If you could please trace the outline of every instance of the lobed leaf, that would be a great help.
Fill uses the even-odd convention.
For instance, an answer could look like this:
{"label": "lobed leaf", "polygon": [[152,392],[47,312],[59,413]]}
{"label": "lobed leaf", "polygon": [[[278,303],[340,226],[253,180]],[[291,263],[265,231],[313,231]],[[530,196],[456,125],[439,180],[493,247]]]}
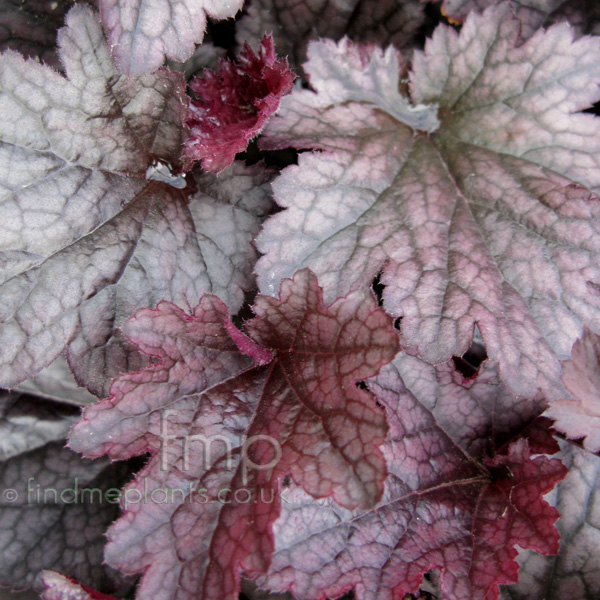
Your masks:
{"label": "lobed leaf", "polygon": [[[179,160],[186,131],[183,124],[186,108],[183,76],[165,70],[137,78],[123,77],[113,64],[94,13],[89,8],[73,7],[67,18],[67,26],[59,34],[60,52],[68,77],[9,51],[0,57],[0,221],[0,293],[4,299],[0,311],[0,386],[12,387],[45,367],[67,348],[69,361],[78,383],[103,396],[114,376],[127,369],[140,369],[147,363],[118,333],[117,327],[140,306],[153,306],[161,299],[172,300],[188,308],[195,305],[203,292],[217,291],[234,311],[241,305],[244,293],[252,284],[251,268],[256,254],[248,244],[258,231],[266,202],[269,171],[261,167],[234,167],[216,183],[200,176],[200,192],[189,199],[184,177],[173,175],[181,166]],[[196,223],[194,213],[208,216],[212,234],[198,237],[204,226]],[[256,209],[239,199],[242,191],[259,202]],[[240,228],[233,229],[229,220],[233,217]]]}
{"label": "lobed leaf", "polygon": [[599,38],[574,39],[568,26],[555,26],[520,45],[519,23],[504,4],[468,18],[459,34],[442,24],[422,51],[415,54],[410,80],[411,99],[397,91],[401,64],[391,49],[385,52],[344,42],[313,42],[305,68],[314,91],[300,90],[283,100],[279,113],[266,126],[264,147],[277,148],[291,146],[321,151],[301,154],[297,165],[287,167],[273,184],[276,201],[285,209],[268,220],[256,243],[263,256],[256,267],[261,291],[274,294],[279,280],[305,265],[316,271],[324,287],[327,300],[367,286],[381,273],[384,309],[395,317],[402,317],[401,332],[405,345],[416,349],[420,357],[435,365],[465,353],[478,326],[490,358],[499,363],[500,373],[514,393],[530,398],[541,389],[548,399],[562,396],[559,359],[565,357],[585,324],[600,331],[599,262],[600,205],[596,193],[600,185],[599,145],[600,121],[591,114],[578,113],[599,99],[600,45]]}
{"label": "lobed leaf", "polygon": [[532,551],[520,552],[518,560],[520,566],[518,583],[504,589],[501,597],[507,600],[560,600],[564,598],[583,600],[597,596],[600,591],[599,566],[597,547],[599,534],[598,525],[598,499],[600,488],[600,459],[595,455],[586,452],[572,444],[563,444],[561,458],[569,471],[566,477],[547,497],[548,501],[555,506],[562,516],[557,523],[557,528],[561,536],[560,549],[556,556],[541,556]]}
{"label": "lobed leaf", "polygon": [[177,301],[188,309],[204,291],[217,294],[234,312],[242,303],[245,291],[255,286],[252,269],[258,255],[251,242],[260,230],[260,224],[272,205],[269,183],[274,173],[260,164],[248,167],[238,162],[221,172],[218,178],[211,174],[191,173],[197,191],[189,197],[168,195],[149,215],[134,253],[117,284],[108,286],[80,307],[78,331],[69,344],[67,356],[71,368],[80,383],[85,383],[99,396],[107,396],[112,379],[122,372],[141,370],[149,363],[121,334],[120,325],[141,306],[154,306],[163,299]]}
{"label": "lobed leaf", "polygon": [[553,401],[545,413],[547,417],[555,420],[554,427],[572,439],[583,439],[583,444],[586,449],[592,452],[600,452],[600,337],[586,328],[582,337],[574,345],[571,359],[563,362],[563,369],[562,380],[570,395],[569,397]]}
{"label": "lobed leaf", "polygon": [[144,0],[100,0],[99,4],[102,23],[107,31],[116,64],[121,72],[130,77],[135,77],[153,72],[164,64],[165,57],[181,62],[187,60],[194,52],[195,44],[202,42],[208,16],[214,19],[226,19],[234,16],[242,8],[243,0],[162,0],[155,1]]}
{"label": "lobed leaf", "polygon": [[[331,497],[348,508],[373,506],[381,496],[386,472],[379,445],[384,442],[386,427],[383,412],[368,393],[354,383],[376,373],[398,350],[397,336],[388,318],[370,294],[354,293],[326,307],[315,276],[304,270],[282,284],[279,299],[258,296],[253,309],[257,317],[246,323],[246,337],[230,323],[226,306],[214,296],[205,295],[190,316],[171,303],[161,302],[155,310],[142,309],[123,326],[124,332],[141,351],[160,360],[137,373],[121,375],[112,385],[110,398],[84,409],[84,419],[72,429],[69,446],[91,457],[106,454],[115,460],[150,452],[152,459],[123,493],[124,516],[109,529],[106,562],[127,573],[144,571],[137,600],[238,598],[241,571],[249,575],[267,570],[272,550],[271,524],[279,517],[281,487],[287,474],[314,497]],[[168,496],[164,502],[152,496],[162,492]]]}
{"label": "lobed leaf", "polygon": [[[494,444],[491,456],[485,454],[469,455],[436,421],[433,415],[404,386],[396,370],[388,367],[369,386],[386,409],[390,429],[384,449],[390,473],[382,502],[368,511],[346,511],[329,502],[316,502],[296,487],[287,493],[281,516],[274,526],[275,551],[269,573],[258,579],[259,585],[275,591],[289,590],[298,600],[336,597],[353,587],[356,600],[392,600],[417,591],[424,573],[438,568],[442,597],[446,600],[497,598],[500,584],[517,580],[516,546],[533,548],[544,554],[556,553],[559,537],[553,524],[560,515],[541,498],[567,473],[560,461],[537,455],[538,444],[554,446],[546,426],[536,423],[537,431],[532,438],[523,420],[512,431],[512,437],[503,445]],[[453,397],[444,395],[436,400],[441,403],[449,399],[449,410]],[[496,407],[489,401],[486,407],[491,414]],[[494,421],[490,418],[488,425],[493,432]],[[517,404],[512,415],[518,420]]]}
{"label": "lobed leaf", "polygon": [[[535,422],[547,406],[545,400],[539,395],[533,398],[515,396],[503,382],[498,373],[498,365],[488,360],[484,361],[475,375],[467,379],[456,368],[453,360],[439,365],[431,365],[404,351],[395,359],[394,364],[405,385],[423,407],[431,412],[440,428],[449,435],[456,444],[475,459],[487,454],[491,455],[511,439],[515,431],[521,431]],[[538,452],[551,454],[557,451],[556,446],[544,448],[535,447]],[[533,443],[533,432],[529,432],[529,442]]]}

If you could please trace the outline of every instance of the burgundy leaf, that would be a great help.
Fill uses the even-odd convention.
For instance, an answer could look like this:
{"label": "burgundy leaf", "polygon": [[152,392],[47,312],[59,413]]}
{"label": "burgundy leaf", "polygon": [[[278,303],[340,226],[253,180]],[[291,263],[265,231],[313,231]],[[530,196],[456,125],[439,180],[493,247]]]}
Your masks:
{"label": "burgundy leaf", "polygon": [[273,184],[275,200],[285,209],[268,219],[256,243],[264,255],[256,265],[261,292],[275,294],[279,279],[307,266],[319,276],[327,300],[367,286],[380,274],[384,308],[395,317],[401,317],[400,330],[405,347],[415,347],[420,357],[435,365],[466,353],[478,327],[490,358],[499,364],[501,376],[515,394],[529,398],[541,391],[549,399],[565,395],[560,380],[560,359],[565,358],[585,325],[600,332],[600,200],[600,118],[580,112],[600,99],[600,38],[574,39],[570,27],[559,24],[520,43],[520,27],[507,2],[468,17],[459,34],[446,24],[438,27],[422,52],[415,52],[409,77],[410,97],[403,90],[404,62],[393,49],[381,50],[348,42],[312,41],[305,69],[314,90],[298,89],[283,100],[279,111],[269,122],[260,143],[266,148],[314,149],[299,155],[298,164],[285,168]]}
{"label": "burgundy leaf", "polygon": [[184,156],[191,162],[200,160],[205,171],[219,172],[232,163],[236,154],[245,150],[249,141],[260,132],[269,118],[278,108],[281,98],[291,90],[294,76],[288,68],[286,59],[276,59],[272,36],[264,35],[257,56],[247,43],[241,52],[237,64],[222,58],[218,72],[205,69],[202,76],[195,77],[190,83],[190,90],[198,97],[191,100],[186,122],[191,131],[191,135],[187,142]]}
{"label": "burgundy leaf", "polygon": [[584,447],[592,452],[600,452],[600,336],[586,328],[583,337],[574,344],[571,360],[563,362],[562,382],[573,397],[553,401],[545,414],[548,418],[555,419],[555,427],[572,439],[583,439]]}
{"label": "burgundy leaf", "polygon": [[[439,568],[442,597],[446,600],[490,600],[498,597],[498,585],[517,581],[517,546],[548,554],[557,552],[559,536],[553,524],[560,515],[541,498],[567,473],[559,460],[533,455],[526,429],[502,446],[494,448],[491,457],[481,453],[476,459],[463,451],[404,386],[396,371],[389,367],[368,385],[386,408],[390,429],[384,449],[390,473],[382,502],[372,510],[349,512],[326,501],[316,502],[298,488],[289,490],[282,505],[282,515],[275,525],[275,552],[268,575],[258,579],[259,585],[275,591],[289,590],[299,600],[334,598],[353,587],[357,600],[393,600],[418,590],[424,573]],[[546,426],[543,435],[551,440]]]}
{"label": "burgundy leaf", "polygon": [[[307,270],[282,283],[279,299],[258,296],[253,307],[257,317],[246,323],[246,336],[231,324],[226,306],[214,296],[204,296],[191,315],[164,301],[154,310],[142,309],[124,325],[124,334],[146,354],[160,361],[137,373],[123,375],[112,385],[110,398],[85,409],[83,420],[72,429],[69,445],[88,456],[107,454],[115,460],[150,452],[154,456],[123,493],[124,516],[108,530],[107,562],[127,573],[145,571],[137,596],[139,600],[238,598],[240,571],[249,574],[266,571],[272,550],[271,526],[280,512],[279,494],[286,474],[315,497],[330,497],[347,508],[370,507],[381,498],[386,471],[380,447],[387,429],[383,413],[370,394],[354,384],[374,374],[397,353],[399,343],[389,317],[378,308],[372,294],[354,293],[326,307],[315,277]],[[133,497],[153,498],[159,491],[174,492],[167,502],[134,502]],[[202,443],[202,453],[191,445]]]}
{"label": "burgundy leaf", "polygon": [[196,44],[202,41],[208,16],[214,19],[226,19],[234,16],[243,5],[243,0],[100,0],[99,3],[102,22],[108,33],[109,40],[116,63],[122,73],[131,77],[150,73],[162,66],[165,57],[181,62],[187,60],[192,54]]}
{"label": "burgundy leaf", "polygon": [[519,555],[519,583],[504,589],[502,598],[516,600],[586,600],[597,597],[600,592],[600,556],[597,550],[600,531],[600,457],[585,451],[572,444],[564,443],[560,458],[570,470],[565,479],[547,496],[547,500],[559,510],[561,517],[557,523],[557,528],[561,536],[560,549],[557,556],[541,556],[533,551],[522,551]]}

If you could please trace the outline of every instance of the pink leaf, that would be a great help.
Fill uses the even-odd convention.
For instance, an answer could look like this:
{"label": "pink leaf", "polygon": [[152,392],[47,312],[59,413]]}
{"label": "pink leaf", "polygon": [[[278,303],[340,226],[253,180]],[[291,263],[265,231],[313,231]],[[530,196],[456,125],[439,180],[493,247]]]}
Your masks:
{"label": "pink leaf", "polygon": [[[108,455],[116,460],[149,452],[154,456],[123,493],[124,516],[108,530],[107,562],[127,573],[145,571],[137,598],[143,600],[237,598],[240,571],[250,574],[267,570],[273,545],[271,527],[279,514],[281,485],[287,475],[314,497],[329,497],[350,509],[373,506],[381,497],[386,470],[381,448],[387,429],[383,413],[369,393],[355,386],[356,382],[376,374],[398,351],[398,340],[389,317],[378,308],[372,294],[355,293],[326,306],[315,276],[305,269],[282,283],[279,299],[258,295],[254,307],[256,318],[246,323],[246,336],[234,330],[225,307],[215,296],[204,296],[190,316],[171,303],[161,302],[155,310],[142,309],[124,325],[124,333],[145,354],[160,360],[140,372],[121,376],[111,387],[112,397],[85,409],[83,420],[72,429],[69,446],[89,456]],[[166,503],[155,500],[160,489],[172,494]]]}
{"label": "pink leaf", "polygon": [[59,573],[51,571],[45,571],[41,573],[40,579],[43,589],[41,596],[41,600],[117,600],[113,596],[109,596],[98,592],[78,582]]}
{"label": "pink leaf", "polygon": [[384,309],[395,317],[402,317],[400,332],[405,347],[415,347],[420,357],[435,365],[467,351],[477,325],[490,358],[499,364],[500,374],[514,393],[528,398],[541,391],[548,398],[561,398],[560,363],[585,325],[600,332],[600,198],[600,118],[582,111],[600,99],[600,38],[584,37],[576,41],[568,25],[556,25],[520,43],[520,22],[513,17],[509,3],[503,2],[479,15],[472,12],[459,32],[440,24],[423,50],[414,53],[408,87],[402,82],[405,65],[395,50],[327,40],[310,43],[305,69],[313,89],[297,89],[287,96],[260,138],[263,147],[313,149],[299,155],[298,164],[286,167],[273,183],[275,201],[284,209],[269,218],[256,242],[263,255],[256,267],[261,292],[274,294],[281,278],[307,266],[318,275],[327,301],[368,286],[380,275]]}
{"label": "pink leaf", "polygon": [[582,337],[574,345],[571,359],[563,362],[563,369],[562,380],[567,390],[572,394],[572,398],[560,399],[552,402],[545,415],[556,421],[555,427],[572,439],[583,439],[584,448],[592,452],[600,452],[600,336],[586,328]]}
{"label": "pink leaf", "polygon": [[186,123],[191,131],[191,136],[187,141],[184,155],[190,162],[200,160],[204,169],[213,172],[219,172],[233,162],[235,155],[245,150],[249,141],[260,132],[269,118],[278,108],[281,98],[291,90],[294,76],[288,68],[286,59],[277,60],[272,37],[265,34],[262,40],[258,57],[247,43],[241,51],[238,64],[222,59],[218,73],[205,69],[203,75],[192,79],[190,89],[198,97],[191,100]]}
{"label": "pink leaf", "polygon": [[[320,600],[326,597],[335,598],[353,587],[357,600],[395,600],[419,589],[424,573],[439,568],[442,594],[445,600],[490,600],[498,597],[498,585],[517,581],[516,545],[550,555],[558,550],[559,535],[553,525],[559,514],[541,498],[567,473],[560,460],[535,455],[541,440],[552,446],[547,424],[540,426],[534,451],[530,446],[528,430],[523,422],[513,430],[513,437],[505,444],[492,446],[491,454],[469,455],[440,427],[433,416],[404,386],[397,372],[390,366],[368,385],[386,408],[390,429],[384,449],[390,472],[381,504],[367,511],[346,511],[327,501],[313,501],[299,487],[286,494],[281,517],[275,525],[275,552],[268,575],[258,579],[258,584],[274,591],[289,591],[299,600]],[[442,396],[430,401],[445,402]]]}
{"label": "pink leaf", "polygon": [[[483,362],[475,376],[467,379],[456,369],[453,360],[433,366],[404,351],[393,361],[405,385],[420,403],[429,410],[442,430],[451,437],[453,441],[472,457],[477,458],[490,453],[510,440],[515,431],[520,431],[536,420],[547,406],[541,394],[533,398],[515,396],[503,382],[499,374],[497,364],[489,360]],[[538,449],[536,444],[536,452],[552,454],[558,450],[557,446]],[[528,433],[530,445],[538,438],[535,430]],[[544,433],[543,438],[549,437]]]}

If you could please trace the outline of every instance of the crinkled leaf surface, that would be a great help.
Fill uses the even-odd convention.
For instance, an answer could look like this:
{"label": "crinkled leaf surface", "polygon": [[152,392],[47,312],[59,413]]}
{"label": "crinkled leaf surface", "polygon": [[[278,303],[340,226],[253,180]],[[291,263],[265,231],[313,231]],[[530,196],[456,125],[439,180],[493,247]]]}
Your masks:
{"label": "crinkled leaf surface", "polygon": [[116,600],[114,597],[99,593],[59,573],[52,571],[43,571],[40,577],[40,582],[43,589],[41,597],[42,600]]}
{"label": "crinkled leaf surface", "polygon": [[[123,481],[124,465],[110,465],[107,460],[92,461],[83,459],[64,447],[64,439],[71,425],[77,421],[76,411],[69,407],[22,396],[18,398],[5,397],[1,398],[0,434],[1,438],[0,455],[0,585],[18,589],[29,587],[43,568],[57,569],[102,588],[113,587],[120,581],[116,573],[102,565],[105,530],[118,514],[118,506],[99,497],[107,488],[119,486]],[[75,485],[80,490],[87,487],[96,490],[94,498],[85,495],[75,496]]]}
{"label": "crinkled leaf surface", "polygon": [[600,542],[600,458],[573,445],[565,444],[560,457],[569,469],[568,475],[547,497],[548,501],[557,508],[561,515],[557,527],[561,536],[560,549],[557,556],[543,556],[531,551],[521,552],[518,561],[520,565],[518,584],[503,589],[502,598],[516,600],[587,600],[598,597],[600,593],[600,556],[597,549]]}
{"label": "crinkled leaf surface", "polygon": [[191,100],[186,121],[191,133],[186,143],[184,157],[190,161],[200,161],[206,171],[219,172],[232,163],[236,154],[245,150],[250,140],[260,132],[269,118],[278,108],[281,98],[290,91],[295,77],[288,67],[286,58],[277,60],[272,37],[265,34],[257,56],[248,44],[242,50],[236,63],[222,59],[218,71],[204,70],[203,74],[192,79],[188,87],[197,96]]}
{"label": "crinkled leaf surface", "polygon": [[[423,574],[432,569],[440,569],[441,596],[446,600],[478,600],[498,598],[498,584],[517,581],[516,546],[531,548],[545,554],[557,552],[559,536],[553,525],[559,514],[541,498],[567,473],[559,460],[533,455],[554,445],[548,431],[540,425],[535,433],[522,422],[513,430],[513,437],[502,446],[496,446],[490,455],[471,456],[439,425],[434,417],[404,386],[396,370],[389,367],[368,385],[386,409],[390,429],[384,449],[390,473],[382,502],[372,510],[351,512],[343,510],[331,503],[311,499],[298,489],[292,489],[282,504],[282,515],[275,525],[275,551],[268,576],[257,579],[260,585],[273,590],[289,590],[299,600],[334,598],[353,587],[357,600],[393,600],[418,589]],[[493,431],[494,419],[488,419],[489,432]],[[494,410],[494,403],[485,406],[491,415]],[[518,420],[518,405],[514,405],[514,417]],[[456,404],[455,399],[449,395],[450,406]]]}
{"label": "crinkled leaf surface", "polygon": [[[67,27],[60,32],[59,43],[68,79],[42,65],[9,52],[0,56],[0,149],[2,170],[0,176],[0,251],[2,307],[0,311],[0,385],[11,387],[46,366],[68,346],[68,358],[79,383],[102,395],[112,376],[126,369],[142,368],[145,363],[116,332],[116,327],[138,307],[155,305],[161,299],[172,300],[185,307],[194,306],[203,292],[216,291],[236,311],[250,283],[254,249],[242,250],[257,232],[265,201],[255,208],[234,209],[242,203],[235,183],[252,196],[266,194],[266,171],[259,166],[246,169],[235,167],[221,178],[222,188],[236,190],[221,209],[208,206],[209,219],[223,217],[227,223],[212,222],[212,239],[199,239],[193,214],[201,192],[189,201],[180,177],[169,176],[169,165],[176,170],[183,142],[186,105],[182,75],[165,71],[133,79],[121,76],[113,64],[95,15],[90,9],[78,7],[69,12]],[[229,221],[234,211],[243,225],[238,232]],[[255,193],[248,181],[253,179],[264,191]],[[215,235],[225,230],[226,237],[217,240]],[[212,282],[209,271],[219,276]],[[204,180],[202,184],[222,189]]]}
{"label": "crinkled leaf surface", "polygon": [[107,562],[125,572],[145,571],[137,596],[138,600],[238,598],[240,570],[249,574],[266,570],[272,550],[271,526],[279,514],[281,483],[287,473],[313,497],[331,497],[348,508],[372,506],[381,496],[386,471],[380,447],[387,429],[383,413],[370,394],[354,384],[376,372],[398,352],[397,335],[388,316],[378,308],[372,294],[356,292],[326,307],[315,277],[307,270],[282,283],[279,300],[258,295],[254,307],[256,318],[246,323],[247,338],[231,325],[225,305],[214,296],[205,295],[190,316],[171,303],[160,303],[154,311],[145,308],[123,326],[127,336],[145,353],[161,360],[136,374],[123,375],[111,386],[112,397],[85,409],[83,420],[72,431],[69,446],[91,457],[105,454],[118,459],[149,452],[154,455],[125,492],[132,497],[162,489],[178,491],[169,501],[125,502],[125,515],[108,530]]}
{"label": "crinkled leaf surface", "polygon": [[290,593],[271,593],[268,591],[263,589],[259,589],[254,582],[243,578],[241,587],[242,591],[242,598],[245,600],[295,600]]}
{"label": "crinkled leaf surface", "polygon": [[[488,360],[483,362],[475,376],[466,379],[456,368],[452,360],[439,365],[431,365],[404,351],[393,361],[404,383],[421,405],[431,412],[439,426],[467,453],[477,459],[485,453],[491,454],[509,440],[515,431],[520,431],[538,418],[546,407],[546,403],[541,396],[531,398],[515,396],[499,377],[497,364]],[[551,447],[547,452],[552,453]]]}
{"label": "crinkled leaf surface", "polygon": [[194,51],[195,45],[203,40],[207,17],[215,19],[226,19],[234,16],[242,8],[243,0],[99,0],[100,15],[110,43],[117,66],[126,76],[137,76],[150,73],[162,66],[166,57],[181,62],[187,60]]}
{"label": "crinkled leaf surface", "polygon": [[52,361],[61,351],[77,329],[78,307],[105,287],[118,280],[134,250],[150,210],[159,198],[170,205],[184,202],[162,184],[144,180],[153,155],[174,159],[181,143],[181,119],[184,111],[182,82],[178,75],[163,73],[136,80],[121,78],[112,63],[94,14],[90,9],[75,7],[69,14],[67,27],[59,33],[59,44],[68,79],[34,61],[24,61],[17,53],[5,52],[0,58],[0,131],[2,163],[0,212],[3,224],[1,236],[2,294],[1,334],[2,360],[0,380],[4,386],[13,385]]}
{"label": "crinkled leaf surface", "polygon": [[298,2],[291,0],[253,0],[248,7],[247,14],[240,19],[237,30],[237,38],[240,45],[247,41],[257,47],[265,32],[272,32],[277,50],[280,55],[287,56],[292,66],[299,68],[306,58],[306,48],[309,41],[320,38],[328,38],[338,40],[345,35],[356,41],[375,43],[385,47],[391,43],[398,48],[403,48],[412,43],[416,32],[424,20],[423,4],[418,0],[313,0]]}
{"label": "crinkled leaf surface", "polygon": [[384,308],[393,316],[402,316],[401,330],[406,346],[417,347],[421,357],[434,365],[463,354],[470,345],[475,324],[479,327],[489,356],[499,363],[501,375],[515,393],[531,397],[541,388],[549,398],[561,396],[559,357],[567,357],[584,324],[600,330],[600,235],[600,203],[594,193],[600,184],[600,121],[590,114],[577,113],[600,97],[600,40],[593,37],[574,41],[568,26],[556,26],[518,46],[519,24],[506,4],[469,17],[459,35],[449,26],[439,26],[423,53],[416,53],[410,78],[413,106],[398,93],[399,61],[391,50],[383,52],[347,43],[313,42],[305,68],[315,91],[297,91],[283,100],[279,113],[267,124],[265,147],[319,148],[320,153],[305,153],[274,182],[275,199],[285,210],[269,219],[257,241],[263,256],[257,266],[261,291],[274,294],[279,279],[306,265],[318,274],[328,300],[367,285],[382,271]]}
{"label": "crinkled leaf surface", "polygon": [[65,15],[74,2],[70,0],[0,0],[0,51],[7,49],[15,50],[28,57],[38,58],[44,62],[56,68],[60,68],[60,63],[56,54],[56,38],[58,29],[64,24]]}
{"label": "crinkled leaf surface", "polygon": [[574,344],[572,358],[563,363],[562,381],[572,397],[553,401],[545,414],[550,418],[555,420],[555,427],[572,439],[583,439],[584,447],[592,452],[600,452],[600,337],[586,328],[583,337]]}
{"label": "crinkled leaf surface", "polygon": [[192,173],[197,191],[191,196],[169,205],[160,204],[149,216],[135,251],[118,283],[107,287],[79,308],[79,327],[68,347],[69,364],[79,381],[88,385],[93,392],[102,397],[108,396],[111,379],[122,372],[139,370],[149,363],[121,334],[118,326],[140,306],[153,306],[162,299],[170,299],[189,309],[204,291],[216,294],[234,311],[242,304],[244,292],[254,286],[253,268],[258,254],[251,243],[259,231],[262,220],[272,207],[270,184],[273,172],[260,163],[250,167],[237,162],[220,173],[218,178],[212,174]]}

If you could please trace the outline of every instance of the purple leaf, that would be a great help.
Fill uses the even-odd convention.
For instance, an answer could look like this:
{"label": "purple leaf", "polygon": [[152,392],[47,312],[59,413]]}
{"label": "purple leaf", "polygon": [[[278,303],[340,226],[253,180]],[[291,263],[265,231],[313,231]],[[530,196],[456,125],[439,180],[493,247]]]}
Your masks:
{"label": "purple leaf", "polygon": [[[68,15],[66,28],[60,31],[59,43],[68,78],[12,52],[0,56],[0,125],[2,168],[0,175],[0,216],[3,226],[0,236],[1,292],[3,301],[0,310],[0,386],[9,387],[40,371],[68,347],[68,358],[78,383],[103,396],[115,375],[129,368],[138,369],[147,364],[118,333],[117,327],[140,306],[153,306],[163,298],[187,307],[194,306],[204,291],[218,292],[234,312],[242,303],[244,291],[251,286],[254,250],[247,245],[258,232],[266,202],[268,172],[259,165],[250,168],[234,167],[216,183],[203,176],[199,181],[200,191],[190,199],[182,176],[169,175],[180,170],[179,158],[185,133],[186,102],[182,75],[165,71],[137,78],[125,78],[115,69],[93,11],[76,6]],[[211,232],[209,239],[199,237],[193,213],[210,214]],[[207,207],[196,206],[209,196]],[[249,198],[259,199],[255,209]],[[249,200],[241,202],[242,189]],[[232,228],[231,218],[241,227]]]}
{"label": "purple leaf", "polygon": [[404,48],[412,43],[416,32],[425,20],[423,3],[418,0],[352,0],[342,3],[326,0],[312,0],[300,3],[289,0],[253,0],[249,5],[247,12],[239,21],[237,29],[237,38],[240,46],[247,40],[253,47],[257,47],[265,32],[272,31],[276,47],[280,55],[287,56],[292,66],[298,68],[306,58],[306,48],[309,41],[321,38],[341,39],[345,34],[355,41],[375,43],[382,46],[392,44],[398,48]]}
{"label": "purple leaf", "polygon": [[553,15],[555,20],[559,21],[567,21],[574,29],[580,35],[592,34],[596,35],[600,34],[600,5],[594,0],[570,0],[563,3],[558,11]]}
{"label": "purple leaf", "polygon": [[[565,4],[567,0],[511,0],[510,5],[513,14],[519,19],[523,26],[522,33],[523,40],[529,38],[543,25],[547,22],[549,16],[555,11]],[[444,0],[442,8],[442,11],[451,21],[460,23],[466,19],[471,11],[481,12],[487,8],[498,3],[498,0]]]}
{"label": "purple leaf", "polygon": [[264,255],[256,266],[261,291],[274,294],[279,280],[305,265],[315,271],[322,282],[327,300],[367,286],[381,273],[384,309],[400,318],[404,344],[435,365],[465,353],[478,325],[489,357],[499,363],[500,373],[515,394],[530,397],[542,390],[549,399],[562,396],[559,358],[566,357],[585,324],[600,331],[600,203],[595,193],[600,187],[600,119],[577,112],[600,99],[600,41],[593,37],[574,41],[568,26],[556,26],[519,45],[519,24],[506,4],[469,17],[459,33],[440,25],[422,53],[416,52],[410,77],[411,100],[397,90],[402,65],[391,49],[385,52],[348,43],[313,42],[305,69],[315,91],[299,90],[284,99],[278,113],[266,126],[264,147],[318,148],[319,153],[301,153],[297,165],[286,168],[273,185],[276,200],[285,210],[270,218],[256,242]]}
{"label": "purple leaf", "polygon": [[[331,497],[348,508],[372,506],[381,496],[386,471],[379,445],[384,441],[386,428],[383,412],[368,393],[354,384],[375,373],[398,352],[398,340],[389,320],[370,294],[355,293],[326,307],[315,277],[305,270],[283,283],[279,299],[258,296],[253,309],[257,317],[246,323],[247,337],[231,324],[226,307],[215,296],[204,296],[190,316],[171,303],[161,302],[155,310],[142,309],[123,326],[126,334],[144,353],[160,360],[140,372],[121,376],[111,387],[112,397],[85,409],[83,420],[72,430],[69,445],[88,456],[107,454],[115,460],[149,452],[154,456],[124,492],[125,515],[109,529],[106,562],[127,573],[145,571],[136,599],[237,599],[241,571],[247,574],[266,571],[272,549],[271,526],[279,514],[281,485],[288,474],[314,497]],[[161,488],[172,494],[167,502],[151,501]],[[126,500],[141,494],[152,499],[144,503]]]}
{"label": "purple leaf", "polygon": [[54,1],[42,0],[0,0],[0,51],[8,49],[15,50],[27,57],[37,58],[57,69],[62,68],[56,54],[56,38],[58,29],[64,24],[65,15],[74,2],[70,0],[58,0]]}
{"label": "purple leaf", "polygon": [[265,34],[257,56],[248,44],[241,50],[237,64],[222,58],[218,73],[205,68],[202,76],[195,77],[190,83],[190,90],[198,97],[191,100],[186,122],[191,133],[186,145],[184,156],[189,162],[200,161],[204,170],[218,173],[231,164],[237,153],[245,151],[249,141],[260,133],[268,119],[278,108],[281,98],[290,91],[295,77],[288,68],[286,59],[277,59],[272,37]]}
{"label": "purple leaf", "polygon": [[522,551],[518,560],[520,564],[519,583],[504,589],[502,597],[507,600],[586,600],[597,597],[600,592],[600,557],[597,550],[598,546],[600,515],[600,458],[571,444],[565,444],[560,457],[570,470],[566,477],[546,498],[556,507],[562,516],[556,524],[561,537],[560,549],[557,556],[542,556],[532,551]]}
{"label": "purple leaf", "polygon": [[100,0],[100,13],[103,25],[107,31],[116,64],[123,74],[133,77],[153,72],[164,64],[165,57],[181,62],[187,60],[192,54],[196,44],[202,41],[208,16],[214,19],[226,19],[234,16],[242,8],[243,0],[160,0],[156,1],[144,0]]}
{"label": "purple leaf", "polygon": [[[371,510],[350,512],[324,501],[316,502],[298,489],[290,488],[282,505],[282,516],[274,525],[275,551],[269,573],[258,579],[258,584],[274,591],[288,590],[299,600],[334,598],[353,587],[356,600],[393,600],[418,590],[424,573],[439,568],[442,597],[446,600],[491,600],[498,597],[498,585],[517,580],[516,546],[532,548],[546,554],[557,552],[559,536],[553,525],[559,514],[541,498],[567,473],[560,461],[537,455],[543,446],[556,450],[546,426],[540,424],[535,432],[522,421],[513,429],[511,440],[500,446],[495,444],[490,454],[469,455],[446,433],[433,416],[406,388],[394,368],[386,368],[369,386],[386,409],[390,429],[384,449],[390,473],[382,502]],[[445,395],[431,401],[456,403],[451,395]],[[485,407],[490,415],[499,406],[489,400]],[[514,419],[519,420],[517,404],[512,407]],[[491,433],[495,421],[487,418]]]}
{"label": "purple leaf", "polygon": [[499,377],[497,364],[487,360],[483,362],[475,377],[467,379],[455,368],[453,361],[433,366],[404,351],[395,359],[394,364],[405,385],[420,403],[431,412],[439,426],[466,452],[475,458],[491,453],[508,441],[513,433],[521,430],[537,419],[546,407],[546,401],[540,396],[533,398],[515,396]]}
{"label": "purple leaf", "polygon": [[553,401],[545,414],[548,418],[555,419],[555,428],[572,439],[583,439],[583,444],[586,449],[592,452],[600,452],[600,337],[586,328],[582,337],[574,345],[571,359],[563,363],[562,380],[571,397]]}
{"label": "purple leaf", "polygon": [[28,588],[42,569],[56,569],[96,585],[115,589],[120,579],[116,572],[102,565],[105,529],[115,518],[119,507],[103,498],[104,491],[122,483],[125,472],[123,465],[111,466],[107,460],[94,461],[84,460],[64,447],[64,439],[69,429],[77,420],[77,412],[64,406],[26,397],[14,398],[3,396],[0,403],[0,431],[2,442],[0,446],[0,549],[3,558],[0,564],[0,584],[16,589]]}

